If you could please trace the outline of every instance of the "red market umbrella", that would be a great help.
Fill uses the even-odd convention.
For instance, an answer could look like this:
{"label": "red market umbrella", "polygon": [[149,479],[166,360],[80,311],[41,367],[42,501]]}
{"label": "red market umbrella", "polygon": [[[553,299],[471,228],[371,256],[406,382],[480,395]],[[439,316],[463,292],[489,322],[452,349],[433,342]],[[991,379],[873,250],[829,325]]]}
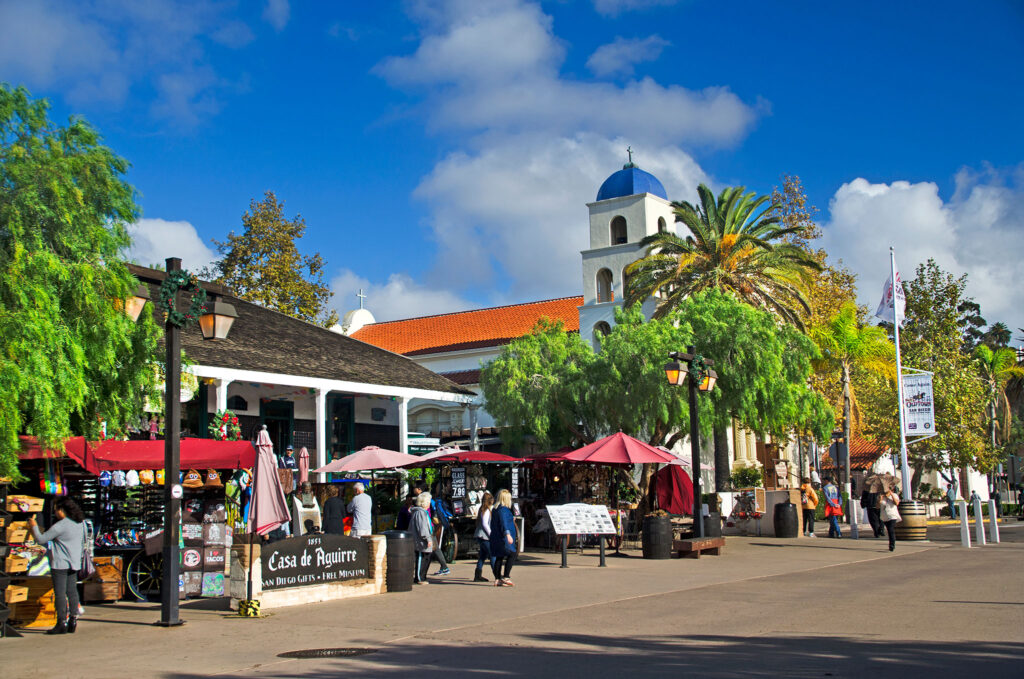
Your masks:
{"label": "red market umbrella", "polygon": [[561,455],[560,460],[566,462],[613,465],[628,465],[646,463],[670,463],[679,458],[623,433],[618,432],[581,448]]}
{"label": "red market umbrella", "polygon": [[302,447],[299,452],[298,457],[298,466],[299,484],[306,484],[309,480],[309,453],[306,447]]}
{"label": "red market umbrella", "polygon": [[250,532],[254,531],[263,536],[291,519],[286,500],[277,471],[277,466],[272,444],[265,424],[259,433],[256,444],[257,454],[253,494],[253,508],[250,514]]}
{"label": "red market umbrella", "polygon": [[315,471],[319,473],[330,472],[348,472],[369,471],[385,469],[393,469],[405,466],[421,461],[421,458],[373,446],[367,446],[356,452],[331,462]]}
{"label": "red market umbrella", "polygon": [[691,478],[679,465],[671,464],[664,467],[655,474],[655,484],[658,504],[659,508],[676,515],[691,514],[693,510],[693,487]]}
{"label": "red market umbrella", "polygon": [[447,450],[442,454],[437,451],[426,456],[415,458],[415,462],[407,466],[415,467],[428,466],[435,463],[454,463],[467,464],[490,463],[518,464],[524,462],[524,459],[486,451]]}

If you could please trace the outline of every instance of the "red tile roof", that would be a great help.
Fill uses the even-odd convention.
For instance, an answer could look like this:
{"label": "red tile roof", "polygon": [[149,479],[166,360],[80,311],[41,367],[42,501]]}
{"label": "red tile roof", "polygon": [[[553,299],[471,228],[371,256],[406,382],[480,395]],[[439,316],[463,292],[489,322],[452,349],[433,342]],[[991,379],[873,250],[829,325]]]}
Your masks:
{"label": "red tile roof", "polygon": [[[850,465],[852,470],[869,470],[882,455],[890,452],[888,448],[869,440],[854,435],[852,436]],[[822,468],[831,468],[836,465],[827,452],[821,459]]]}
{"label": "red tile roof", "polygon": [[363,327],[351,336],[356,339],[399,354],[414,355],[502,345],[530,333],[540,319],[546,317],[554,321],[563,321],[566,331],[579,331],[578,307],[583,304],[582,295],[564,298],[372,324]]}

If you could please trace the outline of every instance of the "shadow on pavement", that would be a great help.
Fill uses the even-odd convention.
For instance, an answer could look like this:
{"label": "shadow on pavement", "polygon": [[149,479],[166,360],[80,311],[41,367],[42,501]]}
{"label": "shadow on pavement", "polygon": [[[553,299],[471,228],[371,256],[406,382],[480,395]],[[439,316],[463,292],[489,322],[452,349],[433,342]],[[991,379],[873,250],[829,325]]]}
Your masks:
{"label": "shadow on pavement", "polygon": [[[248,673],[239,671],[235,676],[290,677],[352,676],[437,678],[475,675],[491,677],[630,677],[822,677],[894,677],[979,676],[989,678],[1019,678],[1024,656],[1024,643],[954,643],[871,640],[824,636],[802,637],[663,636],[636,641],[621,637],[566,634],[539,634],[520,637],[526,642],[513,645],[442,643],[426,639],[420,643],[379,647],[375,654],[344,660],[302,660],[267,664]],[[164,676],[174,679],[194,679],[202,674],[172,673]]]}

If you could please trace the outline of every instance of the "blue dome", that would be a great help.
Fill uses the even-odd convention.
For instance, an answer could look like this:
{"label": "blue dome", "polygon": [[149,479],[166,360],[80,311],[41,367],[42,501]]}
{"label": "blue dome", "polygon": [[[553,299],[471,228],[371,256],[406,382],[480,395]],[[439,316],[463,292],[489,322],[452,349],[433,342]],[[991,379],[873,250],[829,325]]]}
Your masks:
{"label": "blue dome", "polygon": [[633,163],[628,163],[624,168],[608,177],[600,187],[596,200],[601,201],[613,198],[649,193],[667,200],[667,194],[661,182],[653,175],[636,167]]}

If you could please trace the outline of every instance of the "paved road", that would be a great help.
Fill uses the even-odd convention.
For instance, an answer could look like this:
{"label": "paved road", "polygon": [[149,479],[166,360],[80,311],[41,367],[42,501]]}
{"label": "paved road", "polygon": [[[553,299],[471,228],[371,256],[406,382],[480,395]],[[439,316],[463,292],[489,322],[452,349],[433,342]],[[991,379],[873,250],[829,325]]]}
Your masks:
{"label": "paved road", "polygon": [[[203,602],[189,603],[182,611],[188,625],[169,631],[147,625],[158,616],[152,606],[126,605],[92,607],[75,636],[54,638],[38,635],[0,642],[0,660],[6,677],[159,677],[189,679],[217,674],[250,677],[316,677],[333,675],[379,677],[598,677],[694,676],[887,677],[1024,677],[1024,526],[1004,528],[1002,545],[964,551],[954,527],[933,529],[935,541],[925,545],[902,544],[890,555],[882,541],[731,538],[725,555],[698,560],[646,561],[638,558],[609,559],[609,568],[598,569],[594,555],[571,555],[569,570],[560,570],[553,554],[528,554],[515,571],[516,589],[471,584],[472,565],[459,562],[448,579],[411,592],[287,609],[261,620],[229,619]],[[371,649],[360,657],[298,660],[278,657],[283,652],[320,648]]]}

